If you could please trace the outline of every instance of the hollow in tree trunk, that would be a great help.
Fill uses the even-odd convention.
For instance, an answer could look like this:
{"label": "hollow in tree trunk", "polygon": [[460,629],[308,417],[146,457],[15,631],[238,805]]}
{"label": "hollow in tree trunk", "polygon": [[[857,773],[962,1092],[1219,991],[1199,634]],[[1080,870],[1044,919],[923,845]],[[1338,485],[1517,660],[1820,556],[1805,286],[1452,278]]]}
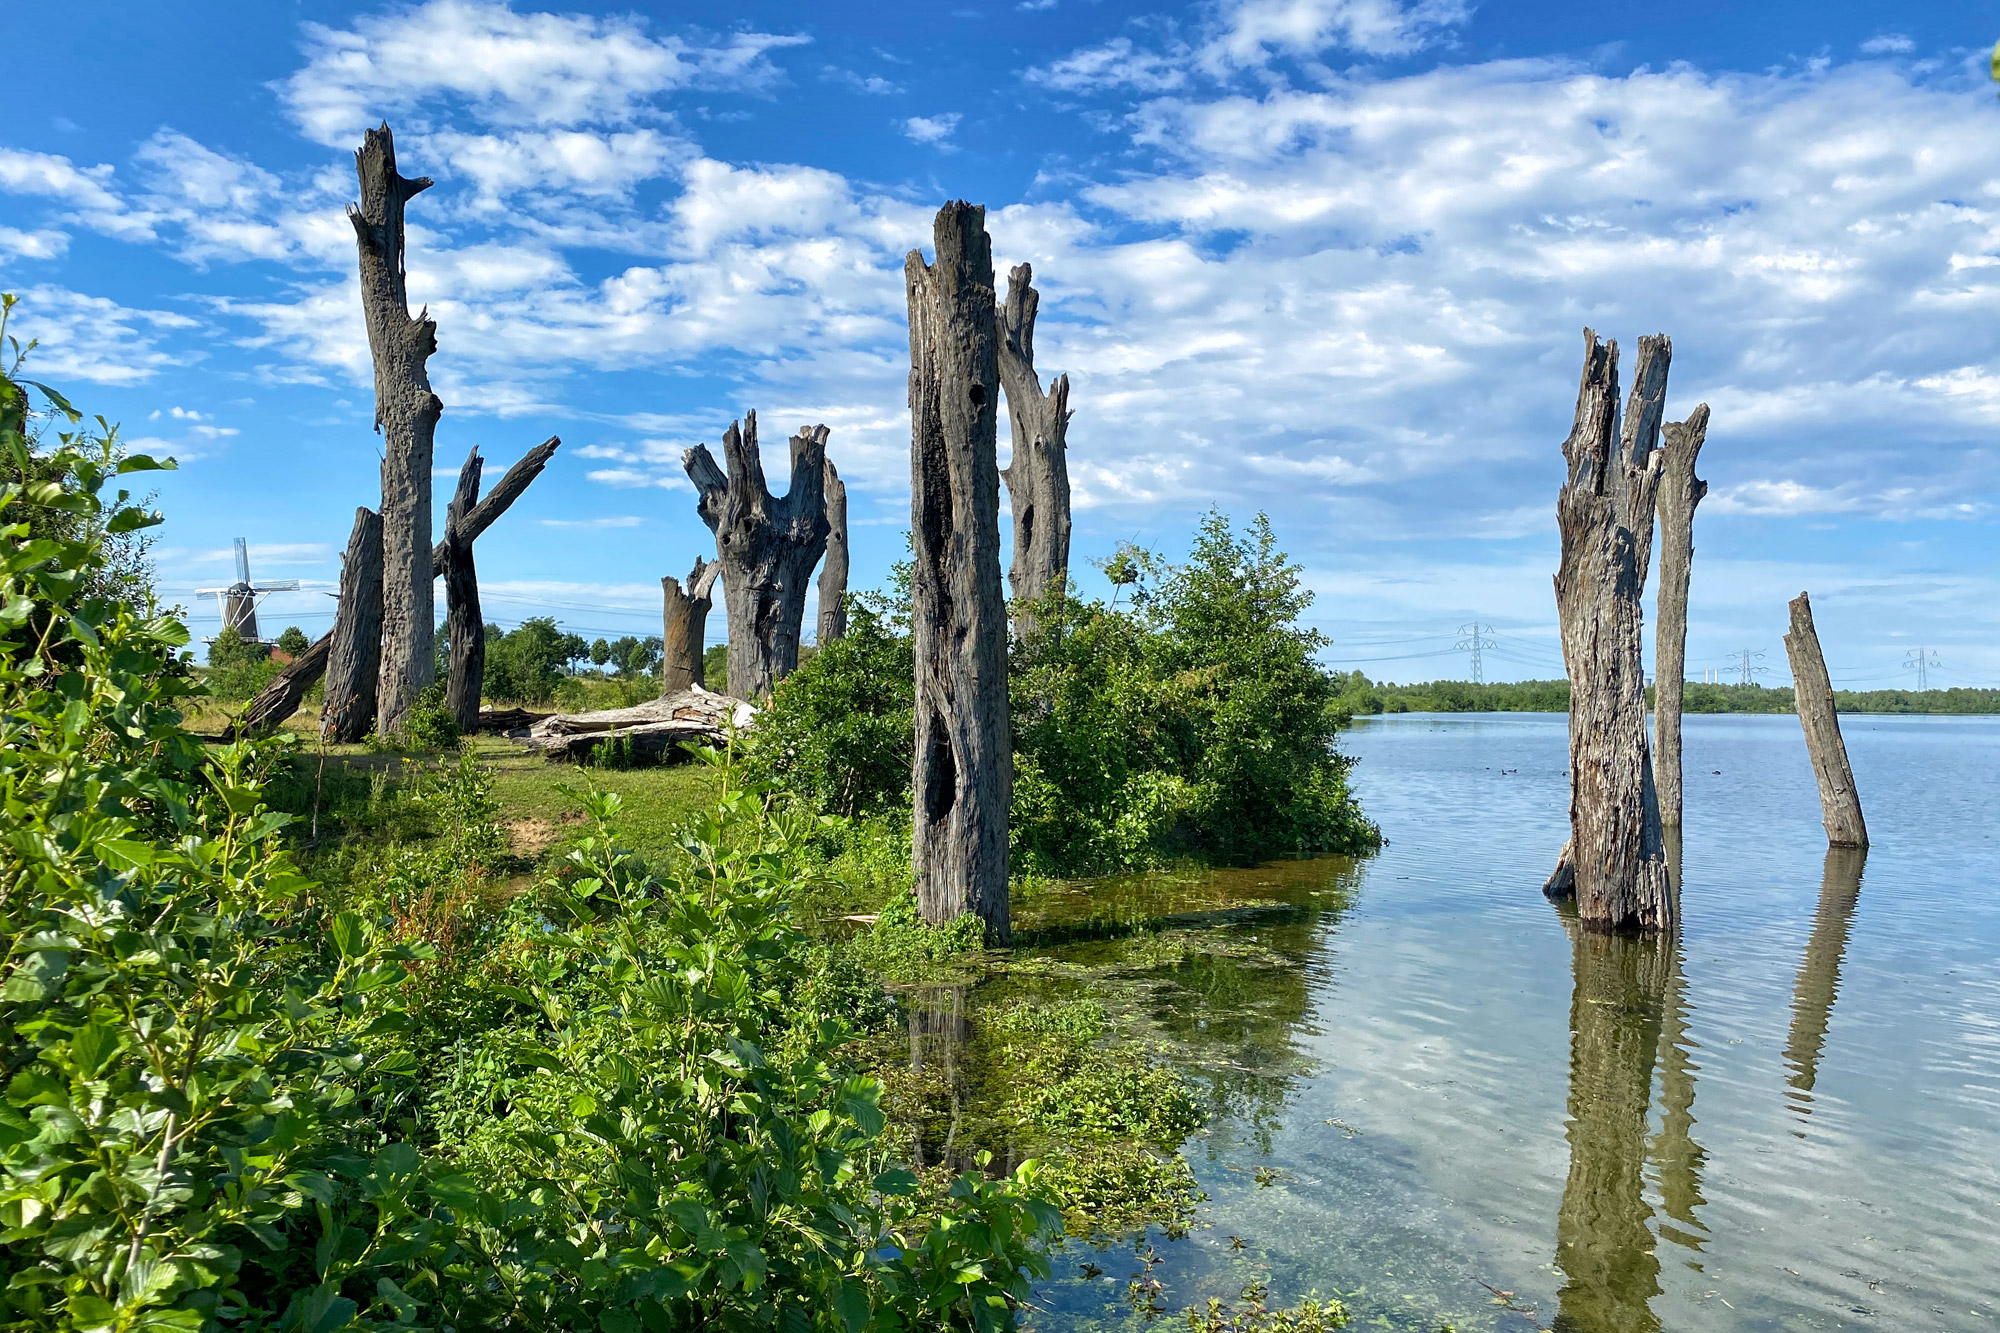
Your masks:
{"label": "hollow in tree trunk", "polygon": [[697,557],[685,585],[670,576],[661,578],[663,593],[663,632],[662,697],[671,696],[698,685],[705,688],[705,622],[712,605],[712,589],[721,565]]}
{"label": "hollow in tree trunk", "polygon": [[1803,592],[1789,604],[1790,630],[1784,638],[1794,680],[1795,699],[1822,804],[1824,828],[1830,845],[1866,847],[1869,841],[1855,784],[1838,721],[1830,680],[1814,625],[1808,594]]}
{"label": "hollow in tree trunk", "polygon": [[1662,475],[1656,501],[1660,532],[1660,579],[1655,657],[1654,762],[1655,783],[1662,822],[1677,827],[1683,818],[1681,724],[1687,625],[1687,603],[1693,550],[1692,525],[1695,510],[1708,489],[1694,471],[1709,419],[1708,405],[1700,404],[1686,421],[1663,426]]}
{"label": "hollow in tree trunk", "polygon": [[419,693],[433,681],[434,653],[431,475],[434,429],[443,409],[428,380],[426,362],[436,348],[436,327],[424,311],[412,319],[407,307],[404,212],[408,201],[433,183],[429,178],[404,178],[397,170],[392,132],[385,125],[368,131],[356,157],[361,200],[347,209],[358,243],[361,297],[375,373],[375,424],[383,439],[383,622],[377,726],[384,735],[398,731]]}
{"label": "hollow in tree trunk", "polygon": [[817,585],[818,605],[816,641],[822,646],[844,637],[846,628],[846,609],[844,603],[849,573],[846,489],[830,459],[825,464],[825,504],[829,527],[825,555]]}
{"label": "hollow in tree trunk", "polygon": [[1647,740],[1643,664],[1643,590],[1650,554],[1655,499],[1663,462],[1656,452],[1672,344],[1664,336],[1642,337],[1631,396],[1620,431],[1616,343],[1602,343],[1586,328],[1586,356],[1572,431],[1564,446],[1569,476],[1557,499],[1562,552],[1554,589],[1570,684],[1571,837],[1545,890],[1552,897],[1575,896],[1579,923],[1589,930],[1674,929],[1679,908],[1667,866]]}
{"label": "hollow in tree trunk", "polygon": [[449,653],[448,707],[461,731],[469,734],[477,729],[483,678],[485,643],[472,541],[466,533],[466,521],[477,504],[483,462],[476,448],[467,456],[447,510],[443,568],[447,598],[447,629]]}
{"label": "hollow in tree trunk", "polygon": [[942,925],[969,911],[978,915],[997,941],[1009,937],[1008,828],[1012,778],[1006,648],[1007,630],[999,567],[996,324],[991,251],[982,208],[955,201],[939,211],[934,224],[936,262],[926,266],[919,250],[905,258],[912,357],[908,397],[912,415],[912,620],[916,705],[913,787],[913,864],[917,902],[925,920]]}
{"label": "hollow in tree trunk", "polygon": [[683,452],[684,465],[699,495],[698,510],[716,537],[728,626],[728,675],[731,694],[750,701],[762,697],[797,665],[806,594],[813,570],[824,553],[828,530],[824,496],[825,445],[830,431],[824,425],[803,428],[790,442],[791,480],[785,497],[773,497],[767,488],[758,447],[756,415],[751,411],[741,425],[733,422],[723,439],[727,476],[704,445]]}
{"label": "hollow in tree trunk", "polygon": [[374,725],[383,622],[382,521],[374,511],[359,507],[343,559],[335,622],[330,637],[320,734],[330,742],[355,742],[367,735]]}
{"label": "hollow in tree trunk", "polygon": [[1015,636],[1025,639],[1034,627],[1030,605],[1050,592],[1066,590],[1071,527],[1071,499],[1066,457],[1069,385],[1068,375],[1058,376],[1045,395],[1034,367],[1033,335],[1039,300],[1030,265],[1022,263],[1010,272],[1008,294],[1002,310],[997,364],[1009,411],[1012,451],[1011,465],[1000,474],[1007,484],[1013,521],[1013,552],[1008,578],[1014,609]]}

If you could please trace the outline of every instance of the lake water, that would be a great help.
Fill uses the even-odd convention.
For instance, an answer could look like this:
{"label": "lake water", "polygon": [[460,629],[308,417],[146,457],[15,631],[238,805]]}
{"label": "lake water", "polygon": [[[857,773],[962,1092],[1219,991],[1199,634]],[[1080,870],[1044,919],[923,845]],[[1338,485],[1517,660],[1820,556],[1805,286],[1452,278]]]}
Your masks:
{"label": "lake water", "polygon": [[[1185,1238],[1146,1237],[1169,1309],[1266,1281],[1275,1300],[1342,1293],[1361,1328],[1466,1329],[2000,1329],[2000,718],[1846,717],[1843,723],[1874,846],[1863,858],[1829,853],[1795,717],[1688,717],[1682,939],[1675,945],[1574,934],[1538,891],[1567,832],[1564,717],[1504,715],[1397,716],[1361,722],[1344,738],[1364,805],[1389,841],[1380,854],[1099,886],[1112,896],[1186,898],[1267,903],[1269,910],[1216,913],[1210,929],[1240,945],[1231,959],[1187,957],[1164,970],[1175,984],[1151,992],[1157,1023],[1203,1043],[1198,1069],[1227,1109],[1184,1150],[1210,1200]],[[1072,1246],[1038,1294],[1040,1330],[1131,1326],[1125,1282],[1143,1269],[1131,1246],[1094,1253]],[[1052,959],[1092,947],[1050,941]]]}

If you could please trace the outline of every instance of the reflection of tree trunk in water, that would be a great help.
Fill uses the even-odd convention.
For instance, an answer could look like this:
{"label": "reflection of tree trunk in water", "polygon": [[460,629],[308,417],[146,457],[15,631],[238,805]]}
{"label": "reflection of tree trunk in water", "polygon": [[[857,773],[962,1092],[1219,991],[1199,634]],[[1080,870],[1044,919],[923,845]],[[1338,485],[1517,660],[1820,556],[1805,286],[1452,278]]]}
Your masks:
{"label": "reflection of tree trunk in water", "polygon": [[964,1011],[964,993],[961,987],[936,986],[921,989],[912,997],[909,1018],[911,1071],[937,1069],[950,1093],[950,1123],[933,1159],[926,1161],[924,1135],[920,1126],[911,1139],[915,1166],[950,1164],[963,1107],[957,1058],[970,1035],[970,1022]]}
{"label": "reflection of tree trunk in water", "polygon": [[1817,1069],[1838,988],[1839,975],[1866,860],[1866,848],[1833,845],[1826,852],[1822,884],[1814,928],[1795,983],[1792,1023],[1783,1058],[1790,1069],[1788,1100],[1802,1117],[1810,1114]]}
{"label": "reflection of tree trunk in water", "polygon": [[[1662,1006],[1662,1026],[1658,1068],[1662,1107],[1662,1129],[1648,1145],[1666,1215],[1677,1225],[1661,1224],[1660,1236],[1699,1252],[1709,1232],[1694,1214],[1703,1203],[1700,1176],[1706,1154],[1692,1138],[1696,1066],[1690,1055],[1692,1044],[1687,1032],[1688,1001],[1678,939],[1673,942]],[[1682,888],[1682,830],[1678,824],[1665,826],[1664,838],[1672,889],[1677,899]]]}
{"label": "reflection of tree trunk in water", "polygon": [[1553,1328],[1581,1333],[1652,1333],[1661,1327],[1648,1302],[1660,1291],[1644,1178],[1653,1072],[1660,1045],[1665,992],[1675,957],[1673,939],[1649,932],[1642,935],[1610,934],[1580,928],[1566,913],[1573,944],[1574,985],[1568,1135],[1572,1160],[1559,1216],[1556,1263],[1566,1276]]}

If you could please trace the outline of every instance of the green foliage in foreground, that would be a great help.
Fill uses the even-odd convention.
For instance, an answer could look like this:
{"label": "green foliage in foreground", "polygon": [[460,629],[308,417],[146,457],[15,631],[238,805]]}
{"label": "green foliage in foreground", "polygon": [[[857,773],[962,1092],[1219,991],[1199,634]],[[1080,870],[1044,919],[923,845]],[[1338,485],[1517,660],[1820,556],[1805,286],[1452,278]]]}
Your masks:
{"label": "green foliage in foreground", "polygon": [[[104,558],[93,533],[131,531],[154,519],[103,495],[107,472],[89,453],[61,451],[53,484],[0,491],[0,505],[56,506],[89,518],[74,541],[34,537],[24,522],[0,529],[0,792],[8,849],[0,891],[0,1041],[6,1084],[0,1103],[0,1323],[20,1330],[433,1328],[573,1330],[1006,1328],[1041,1261],[1034,1242],[1057,1218],[1016,1183],[964,1176],[925,1208],[882,1148],[878,1086],[842,1068],[843,1004],[815,1000],[814,950],[787,922],[787,903],[803,888],[793,825],[739,787],[684,832],[674,874],[655,878],[618,851],[615,798],[589,797],[591,828],[564,871],[511,898],[476,895],[475,835],[333,894],[299,875],[260,783],[275,746],[201,749],[180,725],[179,704],[196,691],[174,662],[186,629],[121,600],[75,596]],[[488,807],[468,797],[456,806],[474,824]]]}
{"label": "green foliage in foreground", "polygon": [[[1437,681],[1406,685],[1373,682],[1357,670],[1342,677],[1341,704],[1353,715],[1413,712],[1568,712],[1570,688],[1567,680],[1478,683],[1459,681]],[[1979,715],[2000,713],[2000,689],[1955,688],[1938,690],[1834,691],[1837,710],[1847,713]],[[1683,712],[1689,714],[1789,714],[1796,710],[1792,687],[1689,682],[1684,685]],[[1647,687],[1649,707],[1655,691]]]}
{"label": "green foliage in foreground", "polygon": [[[1350,760],[1334,747],[1336,732],[1348,715],[1337,702],[1339,678],[1317,666],[1321,637],[1297,622],[1311,599],[1262,516],[1241,536],[1219,515],[1210,515],[1197,535],[1188,565],[1174,568],[1144,556],[1130,610],[1079,599],[1052,598],[1038,608],[1039,631],[1011,648],[1010,679],[1015,771],[1011,850],[1017,872],[1056,876],[1151,865],[1191,853],[1241,859],[1294,851],[1362,849],[1377,839],[1346,785]],[[910,639],[898,605],[856,605],[847,639],[830,645],[782,683],[751,741],[752,769],[818,808],[847,816],[884,818],[908,826],[914,707]]]}

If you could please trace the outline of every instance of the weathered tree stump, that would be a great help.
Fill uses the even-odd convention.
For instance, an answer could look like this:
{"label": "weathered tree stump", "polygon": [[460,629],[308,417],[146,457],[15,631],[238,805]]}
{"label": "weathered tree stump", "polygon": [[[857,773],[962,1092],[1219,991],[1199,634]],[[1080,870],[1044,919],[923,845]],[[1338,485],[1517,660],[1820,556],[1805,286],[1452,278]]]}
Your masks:
{"label": "weathered tree stump", "polygon": [[1801,1116],[1809,1115],[1818,1067],[1838,990],[1845,949],[1858,900],[1867,854],[1866,847],[1828,846],[1823,865],[1823,877],[1814,926],[1795,983],[1791,1022],[1783,1058],[1790,1071],[1788,1100]]}
{"label": "weathered tree stump", "polygon": [[1000,473],[1008,488],[1013,522],[1013,553],[1008,576],[1014,607],[1015,637],[1026,638],[1034,626],[1029,606],[1052,590],[1066,590],[1071,528],[1071,499],[1066,457],[1066,430],[1072,414],[1067,406],[1070,388],[1067,374],[1058,376],[1045,395],[1034,367],[1033,335],[1039,300],[1030,265],[1020,264],[1010,272],[1007,297],[1002,312],[997,364],[1009,411],[1012,451],[1010,466]]}
{"label": "weathered tree stump", "polygon": [[825,549],[828,527],[824,497],[825,426],[804,427],[790,442],[791,481],[785,497],[773,497],[767,487],[758,448],[756,414],[750,411],[742,423],[732,423],[723,440],[727,476],[704,445],[683,452],[683,464],[699,495],[698,510],[716,537],[728,626],[728,683],[733,694],[750,700],[767,696],[775,683],[796,668],[808,583]]}
{"label": "weathered tree stump", "polygon": [[434,431],[443,407],[428,382],[426,359],[436,350],[436,327],[425,311],[412,319],[407,307],[404,211],[409,200],[434,183],[428,178],[404,178],[397,170],[392,132],[386,125],[368,131],[356,157],[361,199],[347,209],[358,244],[361,297],[375,373],[375,426],[383,438],[383,627],[378,696],[379,728],[385,734],[398,731],[420,692],[433,681],[434,653],[431,471]]}
{"label": "weathered tree stump", "polygon": [[685,586],[671,576],[663,577],[663,634],[662,697],[669,696],[696,686],[705,687],[705,623],[712,604],[712,588],[720,570],[720,564],[697,557]]}
{"label": "weathered tree stump", "polygon": [[832,461],[828,459],[825,464],[825,504],[829,528],[824,559],[817,585],[818,605],[816,642],[822,646],[844,637],[846,628],[846,609],[844,603],[850,568],[849,558],[846,490]]}
{"label": "weathered tree stump", "polygon": [[[531,449],[504,474],[500,482],[480,499],[460,521],[460,530],[464,541],[472,543],[498,519],[541,473],[561,444],[560,437],[553,436]],[[447,557],[445,540],[440,540],[433,548],[433,564],[440,568]]]}
{"label": "weathered tree stump", "polygon": [[269,734],[297,711],[305,695],[322,676],[326,669],[332,637],[330,632],[313,643],[295,659],[250,702],[239,717],[224,733],[226,740]]}
{"label": "weathered tree stump", "polygon": [[1681,730],[1687,624],[1687,603],[1693,550],[1692,525],[1695,510],[1708,488],[1693,472],[1709,421],[1709,406],[1700,404],[1686,421],[1664,425],[1662,476],[1656,502],[1660,531],[1660,580],[1655,654],[1654,757],[1655,784],[1663,824],[1678,826],[1682,820],[1683,804]]}
{"label": "weathered tree stump", "polygon": [[992,260],[983,209],[960,201],[942,207],[934,222],[935,265],[914,250],[905,258],[912,360],[908,397],[912,415],[912,614],[916,707],[913,783],[913,863],[920,914],[932,924],[944,924],[969,911],[977,914],[1000,942],[1009,937],[1008,834],[1012,770],[1006,651],[1007,627],[999,564],[997,433],[998,377]]}
{"label": "weathered tree stump", "polygon": [[442,567],[446,583],[449,662],[447,705],[462,732],[469,734],[477,729],[483,678],[485,640],[472,541],[465,531],[465,521],[477,503],[483,462],[475,447],[464,462],[452,500],[448,503]]}
{"label": "weathered tree stump", "polygon": [[1585,329],[1586,356],[1572,431],[1564,446],[1569,476],[1557,499],[1563,553],[1554,586],[1570,684],[1571,837],[1545,890],[1552,897],[1575,896],[1580,924],[1595,930],[1649,929],[1671,931],[1677,923],[1677,900],[1667,868],[1647,740],[1643,663],[1643,590],[1650,554],[1655,500],[1663,462],[1655,452],[1672,349],[1665,336],[1641,338],[1638,364],[1621,434],[1618,409],[1617,348]]}
{"label": "weathered tree stump", "polygon": [[1839,723],[1829,676],[1813,622],[1808,594],[1803,592],[1789,604],[1790,630],[1784,638],[1793,676],[1796,706],[1820,793],[1825,831],[1830,845],[1866,847],[1869,841]]}
{"label": "weathered tree stump", "polygon": [[361,740],[374,727],[383,624],[383,523],[377,513],[360,507],[343,558],[335,624],[330,634],[320,735],[328,741],[349,743]]}

